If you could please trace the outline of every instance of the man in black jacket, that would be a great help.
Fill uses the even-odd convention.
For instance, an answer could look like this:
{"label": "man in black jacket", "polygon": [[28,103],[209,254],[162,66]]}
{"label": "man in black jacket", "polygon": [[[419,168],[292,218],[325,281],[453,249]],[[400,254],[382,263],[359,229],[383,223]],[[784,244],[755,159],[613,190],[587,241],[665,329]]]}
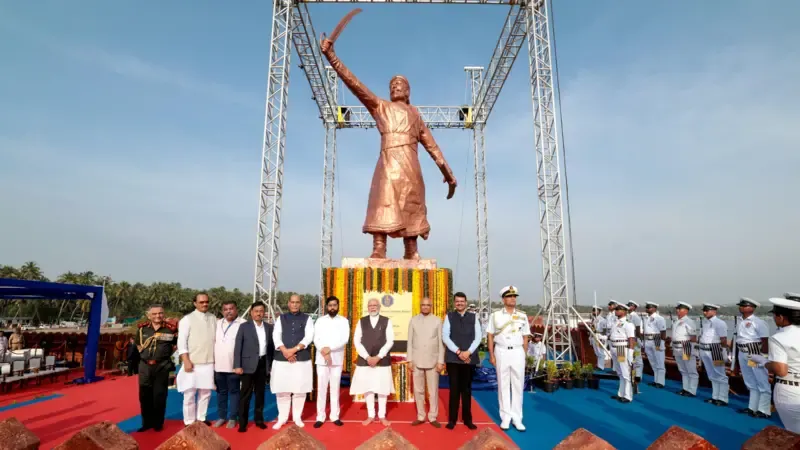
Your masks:
{"label": "man in black jacket", "polygon": [[250,308],[251,320],[241,324],[237,333],[234,351],[234,372],[241,376],[241,386],[238,417],[239,417],[239,432],[245,432],[248,424],[249,409],[251,397],[255,392],[255,404],[254,419],[256,426],[262,429],[266,428],[263,415],[266,379],[271,367],[274,350],[274,345],[272,341],[272,326],[263,320],[266,307],[263,302],[257,301]]}

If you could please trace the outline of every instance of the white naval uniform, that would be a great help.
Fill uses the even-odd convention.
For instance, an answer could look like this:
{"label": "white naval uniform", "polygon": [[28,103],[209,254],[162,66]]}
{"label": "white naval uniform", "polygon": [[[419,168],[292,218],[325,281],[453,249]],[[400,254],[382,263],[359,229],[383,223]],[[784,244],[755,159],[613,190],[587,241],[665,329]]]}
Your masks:
{"label": "white naval uniform", "polygon": [[[391,366],[362,366],[358,367],[354,366],[350,390],[350,395],[364,395],[367,408],[368,418],[375,419],[375,400],[376,394],[378,399],[378,419],[385,419],[388,395],[395,393]],[[390,352],[394,344],[394,334],[392,320],[387,318],[387,322],[385,334],[386,343],[381,348],[376,356],[380,358],[386,357]],[[371,356],[362,342],[362,335],[361,320],[358,320],[354,334],[353,340],[358,356],[366,360]],[[376,327],[381,315],[369,316],[371,327]]]}
{"label": "white naval uniform", "polygon": [[599,314],[593,318],[592,324],[594,328],[595,335],[600,339],[596,341],[593,336],[589,336],[597,359],[597,368],[601,370],[605,368],[606,358],[606,354],[603,348],[600,344],[605,342],[605,318],[600,314]]}
{"label": "white naval uniform", "polygon": [[[212,357],[211,362],[198,364],[193,361],[193,372],[186,372],[183,364],[176,376],[176,385],[178,392],[183,393],[183,415],[185,425],[190,425],[196,421],[205,421],[212,390],[216,389],[214,379],[214,371],[215,365]],[[189,354],[189,359],[192,360],[190,348],[191,323],[195,320],[198,324],[206,322],[206,329],[194,330],[201,336],[191,336],[192,340],[203,349],[213,354],[217,319],[213,314],[200,312],[196,310],[180,319],[178,326],[178,334],[177,351],[178,355]],[[199,344],[200,340],[204,344]]]}
{"label": "white naval uniform", "polygon": [[697,369],[696,353],[692,349],[693,344],[690,341],[690,337],[696,336],[696,328],[694,322],[687,315],[672,322],[672,335],[671,339],[673,356],[677,364],[682,377],[682,386],[683,390],[695,396],[699,380]]}
{"label": "white naval uniform", "polygon": [[[270,391],[276,395],[276,401],[278,408],[278,420],[272,429],[278,429],[288,421],[290,406],[293,420],[298,427],[303,427],[302,412],[307,393],[312,392],[313,388],[313,369],[311,360],[293,362],[273,360],[270,378]],[[303,338],[298,345],[302,344],[306,349],[313,342],[314,332],[314,325],[309,315],[306,321]],[[278,348],[284,346],[282,331],[282,321],[280,315],[275,322],[272,336],[276,352]]]}
{"label": "white naval uniform", "polygon": [[541,370],[543,367],[538,363],[546,358],[546,349],[545,345],[543,341],[537,342],[529,342],[528,351],[528,356],[534,357],[534,367],[537,367]]}
{"label": "white naval uniform", "polygon": [[771,405],[772,391],[769,379],[769,373],[765,367],[760,367],[753,361],[749,361],[749,355],[752,350],[756,354],[761,354],[761,338],[769,338],[769,329],[765,321],[753,315],[747,318],[743,318],[738,322],[736,342],[738,357],[738,362],[743,379],[750,393],[748,408],[754,412],[758,411],[768,416],[771,416]]}
{"label": "white naval uniform", "polygon": [[725,364],[727,357],[727,349],[721,347],[720,343],[722,338],[727,338],[727,327],[726,323],[714,315],[711,319],[702,318],[702,333],[699,340],[700,357],[708,377],[712,384],[712,399],[728,403],[729,384]]}
{"label": "white naval uniform", "polygon": [[[332,318],[327,314],[318,318],[314,327],[314,343],[316,350],[317,392],[317,421],[323,423],[326,419],[327,393],[330,385],[330,401],[331,407],[330,420],[336,422],[339,418],[340,383],[345,354],[345,348],[349,340],[350,334],[349,320],[340,314]],[[329,347],[331,361],[330,366],[321,353],[321,349]]]}
{"label": "white naval uniform", "polygon": [[487,326],[486,332],[494,335],[494,353],[497,364],[496,368],[500,417],[502,422],[501,427],[508,428],[508,424],[512,421],[515,425],[522,425],[522,398],[524,383],[526,356],[524,348],[524,336],[531,336],[530,327],[526,314],[522,311],[515,309],[513,313],[508,313],[504,308],[491,314]]}
{"label": "white naval uniform", "polygon": [[610,333],[609,342],[614,364],[614,368],[619,377],[619,387],[617,396],[628,400],[632,400],[632,381],[631,366],[634,362],[634,350],[629,348],[629,338],[635,338],[635,326],[625,318],[617,320],[613,328]]}
{"label": "white naval uniform", "polygon": [[661,385],[665,385],[665,376],[666,372],[665,363],[665,344],[661,337],[661,333],[666,330],[665,319],[656,312],[643,320],[645,351],[654,374],[654,382]]}
{"label": "white naval uniform", "polygon": [[789,372],[786,377],[777,377],[774,394],[774,404],[780,418],[786,429],[795,433],[800,433],[800,327],[793,325],[780,328],[769,340],[769,361],[787,364]]}
{"label": "white naval uniform", "polygon": [[[633,364],[635,373],[634,376],[638,378],[642,378],[644,364],[642,355],[643,347],[641,342],[637,338],[636,342],[636,346],[634,350],[634,359]],[[634,329],[639,331],[643,334],[642,322],[643,323],[642,317],[635,311],[633,312],[629,312],[627,318],[630,323],[634,325]]]}

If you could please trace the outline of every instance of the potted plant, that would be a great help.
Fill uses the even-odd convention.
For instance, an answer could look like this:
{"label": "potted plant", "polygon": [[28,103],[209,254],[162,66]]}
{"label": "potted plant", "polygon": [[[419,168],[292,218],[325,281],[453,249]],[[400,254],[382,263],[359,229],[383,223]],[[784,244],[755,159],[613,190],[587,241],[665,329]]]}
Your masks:
{"label": "potted plant", "polygon": [[583,376],[583,366],[580,361],[577,361],[572,364],[572,372],[573,384],[575,388],[581,389],[585,388],[585,380]]}
{"label": "potted plant", "polygon": [[561,379],[561,385],[566,389],[572,389],[573,387],[572,369],[573,365],[569,362],[564,362],[561,367],[560,373]]}
{"label": "potted plant", "polygon": [[584,379],[586,379],[586,383],[589,389],[593,389],[595,390],[599,389],[599,379],[594,377],[594,366],[591,364],[585,364],[582,369]]}
{"label": "potted plant", "polygon": [[558,387],[557,381],[556,379],[558,375],[558,368],[554,361],[547,361],[545,364],[546,380],[542,388],[543,392],[551,393],[555,391]]}

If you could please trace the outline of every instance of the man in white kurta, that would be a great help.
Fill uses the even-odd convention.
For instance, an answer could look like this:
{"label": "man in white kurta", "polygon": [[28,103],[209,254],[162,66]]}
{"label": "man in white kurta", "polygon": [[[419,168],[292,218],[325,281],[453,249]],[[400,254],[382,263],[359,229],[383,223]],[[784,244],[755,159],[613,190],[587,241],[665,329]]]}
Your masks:
{"label": "man in white kurta", "polygon": [[380,315],[380,304],[377,299],[373,298],[368,301],[368,315],[361,318],[357,324],[353,339],[358,356],[357,362],[350,389],[350,395],[365,395],[368,417],[362,424],[366,426],[375,421],[375,396],[378,396],[378,418],[385,427],[391,424],[385,419],[388,396],[395,392],[392,376],[390,352],[394,343],[394,335],[392,322],[388,317]]}
{"label": "man in white kurta", "polygon": [[214,345],[217,320],[215,316],[208,312],[210,302],[207,293],[197,293],[193,301],[196,310],[185,316],[179,321],[178,332],[178,352],[182,367],[176,377],[177,390],[184,394],[183,409],[184,422],[187,426],[197,421],[203,422],[207,425],[211,425],[210,421],[206,420],[206,415],[211,393],[215,389],[214,376]]}
{"label": "man in white kurta", "polygon": [[298,295],[292,295],[288,303],[289,312],[279,316],[275,323],[273,331],[273,339],[276,350],[272,366],[270,381],[271,392],[276,394],[278,410],[278,420],[272,429],[278,430],[288,421],[290,406],[294,423],[299,427],[303,427],[302,413],[307,393],[313,390],[313,370],[310,351],[307,347],[313,342],[314,332],[314,324],[308,315],[300,312],[301,300]]}
{"label": "man in white kurta", "polygon": [[316,350],[317,392],[317,416],[314,428],[320,428],[326,420],[327,393],[330,386],[330,420],[337,426],[344,425],[339,418],[340,383],[345,354],[345,349],[350,337],[350,329],[349,320],[339,314],[339,298],[332,296],[326,299],[326,310],[327,314],[318,318],[314,328],[314,343]]}

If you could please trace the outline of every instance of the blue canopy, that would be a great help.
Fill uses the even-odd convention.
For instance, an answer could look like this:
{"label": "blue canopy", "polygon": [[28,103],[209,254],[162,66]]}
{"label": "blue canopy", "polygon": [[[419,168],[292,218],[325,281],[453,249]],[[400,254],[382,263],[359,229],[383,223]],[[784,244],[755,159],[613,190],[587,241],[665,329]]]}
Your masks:
{"label": "blue canopy", "polygon": [[96,376],[97,350],[98,352],[102,310],[103,287],[38,281],[0,278],[0,299],[51,300],[68,300],[72,301],[85,300],[90,300],[91,304],[87,334],[87,342],[84,355],[84,377],[73,381],[80,384],[101,381],[103,377]]}

